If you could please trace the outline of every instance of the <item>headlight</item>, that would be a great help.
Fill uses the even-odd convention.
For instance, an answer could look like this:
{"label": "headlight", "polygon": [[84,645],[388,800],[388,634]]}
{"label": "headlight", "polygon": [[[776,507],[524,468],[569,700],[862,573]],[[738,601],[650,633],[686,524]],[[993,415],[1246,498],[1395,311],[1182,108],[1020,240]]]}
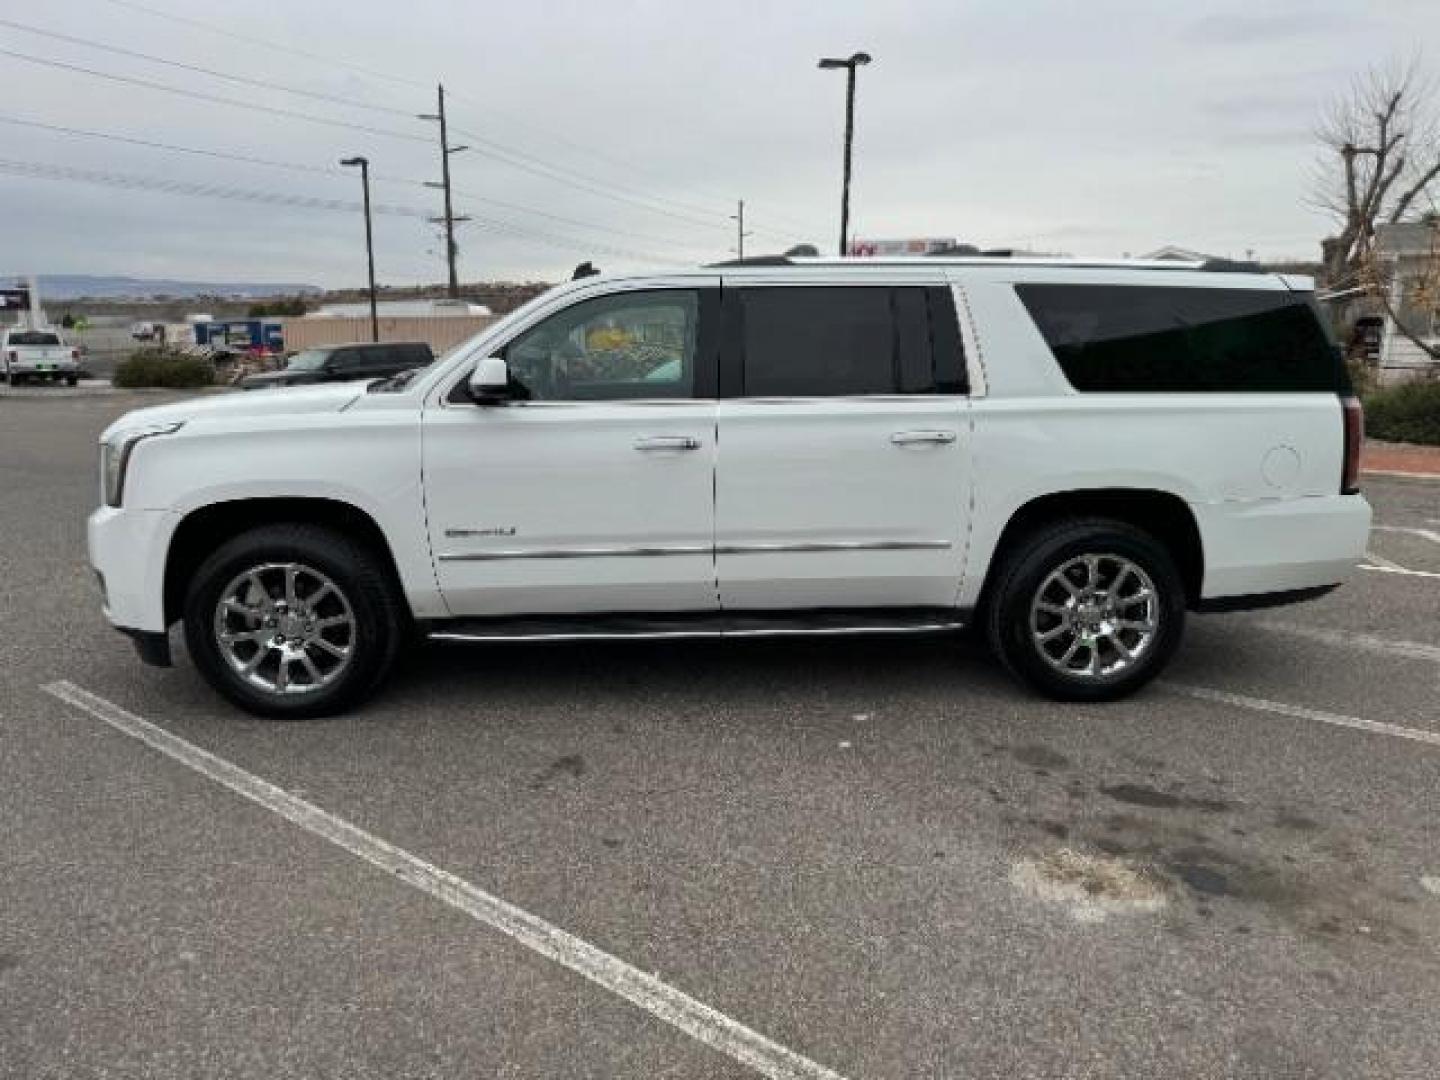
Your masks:
{"label": "headlight", "polygon": [[157,424],[119,431],[101,444],[102,496],[106,505],[117,508],[121,505],[126,476],[131,455],[135,446],[146,438],[173,433],[183,427],[183,422]]}

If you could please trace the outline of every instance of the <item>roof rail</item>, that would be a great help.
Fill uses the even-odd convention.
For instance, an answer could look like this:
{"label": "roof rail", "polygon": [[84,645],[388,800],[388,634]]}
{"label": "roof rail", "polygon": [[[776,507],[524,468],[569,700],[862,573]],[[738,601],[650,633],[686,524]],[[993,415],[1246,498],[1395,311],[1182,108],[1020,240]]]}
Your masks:
{"label": "roof rail", "polygon": [[822,257],[767,254],[706,264],[708,268],[722,268],[812,266],[919,266],[932,261],[948,260],[959,265],[980,266],[993,259],[1011,260],[1017,265],[1061,269],[1086,269],[1184,271],[1263,274],[1265,270],[1258,262],[1213,258],[1200,262],[1175,260],[1085,259],[1023,256],[1010,249],[975,250],[971,245],[958,245],[922,256]]}
{"label": "roof rail", "polygon": [[1201,271],[1216,272],[1247,273],[1265,273],[1264,269],[1258,262],[1220,258],[1211,258],[1203,261],[1199,267]]}
{"label": "roof rail", "polygon": [[707,264],[708,268],[787,266],[795,265],[787,255],[762,255],[734,259]]}

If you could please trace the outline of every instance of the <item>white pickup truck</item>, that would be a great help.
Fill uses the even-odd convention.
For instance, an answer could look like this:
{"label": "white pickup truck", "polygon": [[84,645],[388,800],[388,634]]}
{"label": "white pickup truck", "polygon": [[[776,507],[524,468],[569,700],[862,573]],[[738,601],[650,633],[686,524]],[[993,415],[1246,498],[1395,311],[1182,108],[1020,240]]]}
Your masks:
{"label": "white pickup truck", "polygon": [[0,375],[12,386],[27,381],[64,381],[73,387],[78,382],[80,365],[79,350],[66,344],[58,331],[46,328],[32,329],[15,327],[0,332]]}
{"label": "white pickup truck", "polygon": [[1345,579],[1364,552],[1371,513],[1357,486],[1362,415],[1317,313],[1310,281],[1231,264],[1117,263],[976,257],[843,260],[777,258],[654,276],[588,277],[550,291],[421,371],[379,381],[187,401],[128,413],[101,435],[102,505],[89,520],[89,546],[110,621],[135,639],[144,660],[170,663],[169,628],[183,622],[189,655],[218,691],[255,713],[290,717],[340,711],[376,691],[410,636],[475,643],[601,638],[980,631],[1009,670],[1041,692],[1063,700],[1110,700],[1137,689],[1161,669],[1179,644],[1187,611],[1256,607],[1314,597]]}

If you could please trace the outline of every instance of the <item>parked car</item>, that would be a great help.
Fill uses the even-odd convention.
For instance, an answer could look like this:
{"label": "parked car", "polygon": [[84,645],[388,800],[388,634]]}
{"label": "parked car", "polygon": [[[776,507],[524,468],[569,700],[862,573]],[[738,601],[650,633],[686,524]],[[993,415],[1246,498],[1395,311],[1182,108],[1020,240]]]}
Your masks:
{"label": "parked car", "polygon": [[27,381],[56,382],[64,381],[71,386],[77,385],[80,373],[80,351],[66,344],[57,330],[47,328],[33,329],[15,327],[0,332],[0,373],[8,384],[17,385]]}
{"label": "parked car", "polygon": [[307,349],[292,355],[282,370],[245,376],[237,385],[247,390],[391,377],[404,371],[430,364],[435,357],[427,343],[382,343],[378,344],[349,344]]}
{"label": "parked car", "polygon": [[412,632],[449,642],[980,630],[1008,670],[1045,695],[1078,702],[1120,698],[1155,677],[1178,647],[1187,611],[1260,607],[1318,596],[1348,577],[1365,548],[1371,511],[1356,487],[1362,414],[1316,312],[1310,280],[1198,263],[1112,263],[975,257],[898,260],[780,259],[657,276],[585,277],[541,296],[423,371],[384,382],[188,401],[129,413],[101,436],[105,500],[89,521],[89,545],[111,622],[138,641],[143,659],[169,663],[168,629],[182,622],[190,656],[218,692],[255,713],[295,717],[339,711],[374,693]]}

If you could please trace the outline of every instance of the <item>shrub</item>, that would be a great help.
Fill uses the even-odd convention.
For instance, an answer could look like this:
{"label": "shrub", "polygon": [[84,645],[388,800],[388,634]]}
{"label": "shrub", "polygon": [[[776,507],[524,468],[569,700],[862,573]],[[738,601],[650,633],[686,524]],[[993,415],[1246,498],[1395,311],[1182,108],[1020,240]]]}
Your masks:
{"label": "shrub", "polygon": [[1440,446],[1440,378],[1424,378],[1376,391],[1365,399],[1367,433],[1377,439]]}
{"label": "shrub", "polygon": [[156,387],[173,388],[194,388],[212,385],[216,376],[213,364],[206,359],[163,349],[139,350],[117,365],[112,381],[115,386],[126,388]]}

